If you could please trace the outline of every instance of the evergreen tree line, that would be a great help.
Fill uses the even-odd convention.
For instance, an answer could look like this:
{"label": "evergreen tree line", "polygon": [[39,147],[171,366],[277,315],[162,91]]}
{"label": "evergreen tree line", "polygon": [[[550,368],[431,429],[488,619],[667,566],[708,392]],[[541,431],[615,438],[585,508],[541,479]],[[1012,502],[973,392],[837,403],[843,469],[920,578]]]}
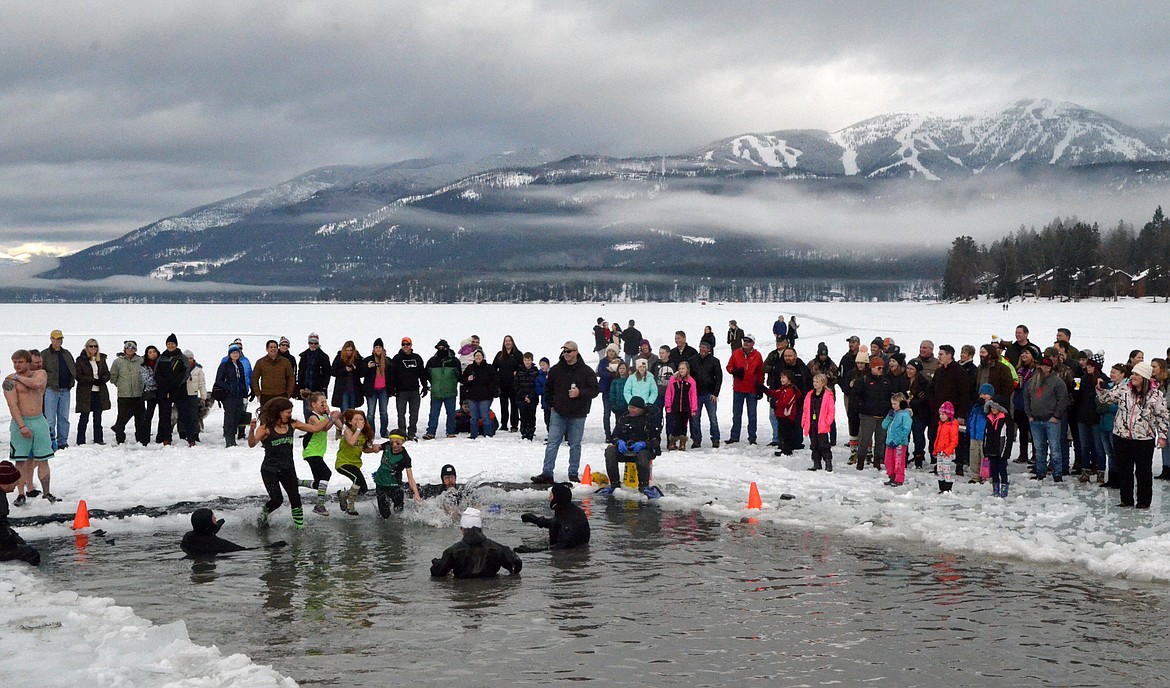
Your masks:
{"label": "evergreen tree line", "polygon": [[1056,298],[1113,297],[1130,295],[1170,297],[1170,221],[1158,205],[1151,220],[1139,229],[1124,220],[1103,232],[1097,223],[1090,224],[1074,218],[1056,218],[1039,230],[1024,227],[988,245],[978,245],[971,236],[956,237],[948,251],[942,286],[943,298],[967,300],[982,295],[1004,300],[1031,294]]}

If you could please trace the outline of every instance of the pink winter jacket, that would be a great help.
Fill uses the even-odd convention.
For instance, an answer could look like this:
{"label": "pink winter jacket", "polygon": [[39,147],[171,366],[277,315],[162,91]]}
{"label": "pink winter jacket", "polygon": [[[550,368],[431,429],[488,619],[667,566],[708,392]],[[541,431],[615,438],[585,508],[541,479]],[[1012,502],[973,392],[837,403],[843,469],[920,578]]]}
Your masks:
{"label": "pink winter jacket", "polygon": [[[818,426],[815,434],[826,434],[830,432],[835,419],[835,398],[831,388],[827,387],[822,397],[818,417]],[[810,431],[810,409],[814,395],[814,391],[809,391],[806,395],[802,412],[802,426],[805,436],[811,436]]]}
{"label": "pink winter jacket", "polygon": [[689,409],[688,418],[694,415],[698,404],[696,386],[693,379],[688,376],[685,380],[676,375],[672,376],[666,387],[664,410],[669,413],[675,410],[677,389],[680,385],[680,381],[686,389],[686,408]]}

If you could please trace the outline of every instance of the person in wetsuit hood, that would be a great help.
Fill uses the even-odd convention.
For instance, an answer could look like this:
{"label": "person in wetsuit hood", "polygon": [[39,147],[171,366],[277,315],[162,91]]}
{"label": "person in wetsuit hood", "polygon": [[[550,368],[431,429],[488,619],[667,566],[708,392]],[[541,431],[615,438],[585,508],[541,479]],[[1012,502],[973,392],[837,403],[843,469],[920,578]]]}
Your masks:
{"label": "person in wetsuit hood", "polygon": [[[554,514],[553,518],[542,517],[530,512],[522,514],[521,521],[549,530],[549,549],[553,550],[574,548],[588,543],[590,538],[590,528],[588,520],[582,509],[572,501],[572,483],[560,483],[552,486],[549,493],[549,502]],[[526,546],[525,551],[539,551]]]}
{"label": "person in wetsuit hood", "polygon": [[217,534],[224,523],[223,519],[216,520],[211,509],[201,508],[194,511],[191,516],[192,529],[183,536],[181,547],[186,554],[193,556],[209,556],[246,550],[247,548],[219,537]]}
{"label": "person in wetsuit hood", "polygon": [[432,559],[430,573],[432,577],[443,577],[452,572],[456,579],[494,577],[502,567],[514,575],[521,572],[522,562],[512,549],[488,539],[482,532],[482,519],[479,509],[469,507],[462,515],[460,524],[463,535],[462,540],[446,549],[440,558]]}
{"label": "person in wetsuit hood", "polygon": [[28,545],[14,529],[10,527],[8,520],[9,514],[9,508],[7,494],[13,491],[20,479],[20,472],[13,463],[4,460],[0,464],[0,561],[20,560],[34,566],[40,565],[40,555],[36,549]]}

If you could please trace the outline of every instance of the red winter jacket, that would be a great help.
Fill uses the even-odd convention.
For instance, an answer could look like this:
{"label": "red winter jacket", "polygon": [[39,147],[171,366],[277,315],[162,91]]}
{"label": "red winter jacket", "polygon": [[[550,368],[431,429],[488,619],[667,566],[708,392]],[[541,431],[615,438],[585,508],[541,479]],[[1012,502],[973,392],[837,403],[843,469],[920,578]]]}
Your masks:
{"label": "red winter jacket", "polygon": [[[739,393],[756,394],[758,386],[764,383],[763,359],[759,351],[753,349],[749,356],[742,348],[734,351],[726,367],[727,372],[733,376],[733,391]],[[737,369],[743,370],[744,374],[740,377],[734,374]]]}
{"label": "red winter jacket", "polygon": [[774,414],[777,418],[795,422],[797,414],[797,404],[800,392],[797,388],[791,385],[787,385],[774,390],[769,390],[764,393],[773,400]]}

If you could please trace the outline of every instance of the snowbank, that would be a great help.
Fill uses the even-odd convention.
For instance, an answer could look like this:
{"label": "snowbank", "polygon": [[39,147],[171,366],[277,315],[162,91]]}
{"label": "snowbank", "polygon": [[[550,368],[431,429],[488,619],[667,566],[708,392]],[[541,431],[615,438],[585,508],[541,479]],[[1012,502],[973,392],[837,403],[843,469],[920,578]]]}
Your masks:
{"label": "snowbank", "polygon": [[114,605],[112,600],[79,596],[75,593],[49,591],[32,570],[22,570],[13,565],[0,565],[0,636],[4,650],[0,655],[0,672],[7,686],[36,686],[40,688],[91,686],[114,688],[137,686],[164,686],[170,688],[258,688],[271,687],[294,688],[297,684],[292,679],[280,676],[270,667],[258,666],[241,653],[225,656],[215,647],[204,647],[193,644],[182,620],[158,626],[135,615],[131,609]]}

